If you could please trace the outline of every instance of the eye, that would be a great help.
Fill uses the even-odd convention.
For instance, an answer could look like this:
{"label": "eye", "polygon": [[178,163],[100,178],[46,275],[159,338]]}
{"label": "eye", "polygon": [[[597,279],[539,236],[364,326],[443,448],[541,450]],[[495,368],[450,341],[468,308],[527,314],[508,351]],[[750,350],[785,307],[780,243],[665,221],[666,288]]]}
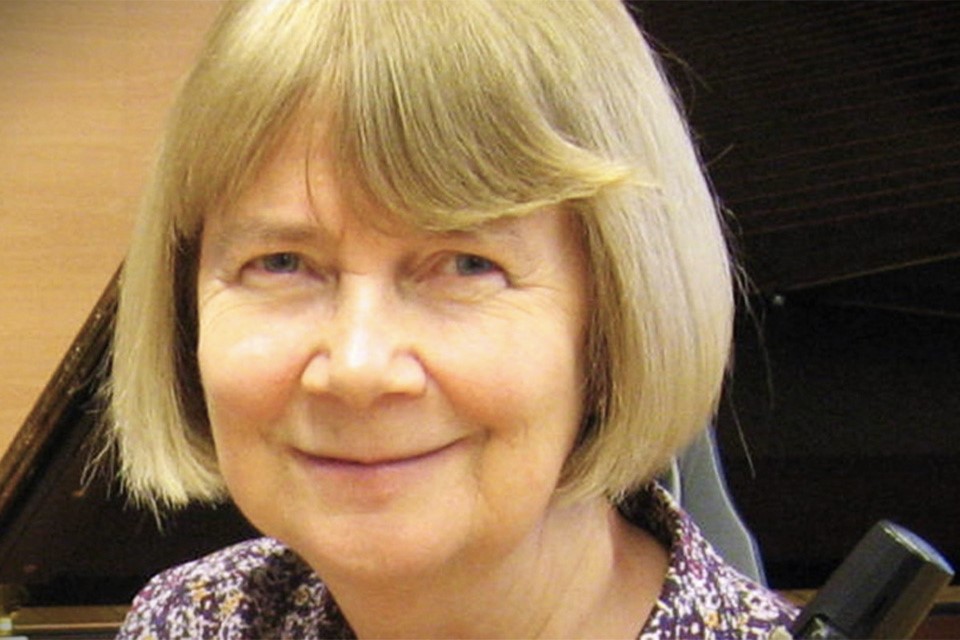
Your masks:
{"label": "eye", "polygon": [[500,271],[499,266],[491,260],[477,255],[469,254],[458,254],[453,257],[452,265],[457,276],[473,276],[484,275]]}
{"label": "eye", "polygon": [[480,255],[469,253],[452,251],[439,255],[430,265],[429,269],[421,274],[422,283],[429,285],[429,290],[435,295],[445,298],[459,300],[470,300],[490,295],[510,285],[507,273],[500,263]]}
{"label": "eye", "polygon": [[290,274],[298,272],[301,268],[302,262],[301,258],[297,254],[285,252],[267,255],[256,260],[253,265],[268,273],[277,274]]}

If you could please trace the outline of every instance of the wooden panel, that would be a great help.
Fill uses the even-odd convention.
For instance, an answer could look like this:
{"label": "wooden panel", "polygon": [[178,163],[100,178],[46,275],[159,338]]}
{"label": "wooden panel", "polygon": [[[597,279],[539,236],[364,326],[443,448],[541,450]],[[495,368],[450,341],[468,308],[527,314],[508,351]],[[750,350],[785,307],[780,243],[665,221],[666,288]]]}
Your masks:
{"label": "wooden panel", "polygon": [[65,1],[4,0],[0,5],[0,137],[5,151],[0,156],[0,273],[0,452],[4,451],[123,257],[134,211],[165,114],[178,82],[194,57],[201,37],[219,7],[216,1],[155,0]]}

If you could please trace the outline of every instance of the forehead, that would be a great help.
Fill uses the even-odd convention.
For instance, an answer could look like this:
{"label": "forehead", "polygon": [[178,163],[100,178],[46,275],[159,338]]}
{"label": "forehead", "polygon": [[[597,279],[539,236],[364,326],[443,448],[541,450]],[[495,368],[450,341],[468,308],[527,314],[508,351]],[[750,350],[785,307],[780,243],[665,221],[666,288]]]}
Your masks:
{"label": "forehead", "polygon": [[205,237],[212,231],[229,239],[306,240],[321,234],[328,240],[334,240],[343,234],[345,226],[371,228],[389,235],[413,234],[421,231],[411,220],[412,216],[403,216],[376,201],[356,177],[356,171],[346,162],[339,158],[322,137],[295,132],[287,137],[267,158],[234,199],[207,216],[203,231]]}

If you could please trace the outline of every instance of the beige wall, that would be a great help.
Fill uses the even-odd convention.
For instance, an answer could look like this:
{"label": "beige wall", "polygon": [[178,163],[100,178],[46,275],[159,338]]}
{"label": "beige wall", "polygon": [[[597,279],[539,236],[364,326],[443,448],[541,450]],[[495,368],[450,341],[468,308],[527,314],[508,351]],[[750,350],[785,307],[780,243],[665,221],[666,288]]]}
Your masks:
{"label": "beige wall", "polygon": [[0,453],[5,450],[123,256],[134,211],[160,128],[179,79],[185,72],[218,6],[213,0],[0,0],[0,351]]}

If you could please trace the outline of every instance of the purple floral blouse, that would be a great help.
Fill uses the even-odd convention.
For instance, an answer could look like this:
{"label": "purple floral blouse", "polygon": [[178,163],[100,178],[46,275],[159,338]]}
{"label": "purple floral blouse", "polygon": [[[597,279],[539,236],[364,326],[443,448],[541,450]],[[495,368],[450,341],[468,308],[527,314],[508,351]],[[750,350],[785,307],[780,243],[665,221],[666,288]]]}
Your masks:
{"label": "purple floral blouse", "polygon": [[[175,638],[218,639],[263,638],[351,638],[355,636],[322,581],[298,556],[275,540],[263,538],[241,543],[158,575],[138,594],[117,638]],[[642,640],[685,638],[756,640],[769,637],[776,630],[783,630],[797,614],[796,609],[782,598],[742,576],[719,557],[694,524],[665,491],[654,485],[632,497],[621,509],[632,522],[656,535],[670,551],[670,563],[660,596],[638,637]]]}

